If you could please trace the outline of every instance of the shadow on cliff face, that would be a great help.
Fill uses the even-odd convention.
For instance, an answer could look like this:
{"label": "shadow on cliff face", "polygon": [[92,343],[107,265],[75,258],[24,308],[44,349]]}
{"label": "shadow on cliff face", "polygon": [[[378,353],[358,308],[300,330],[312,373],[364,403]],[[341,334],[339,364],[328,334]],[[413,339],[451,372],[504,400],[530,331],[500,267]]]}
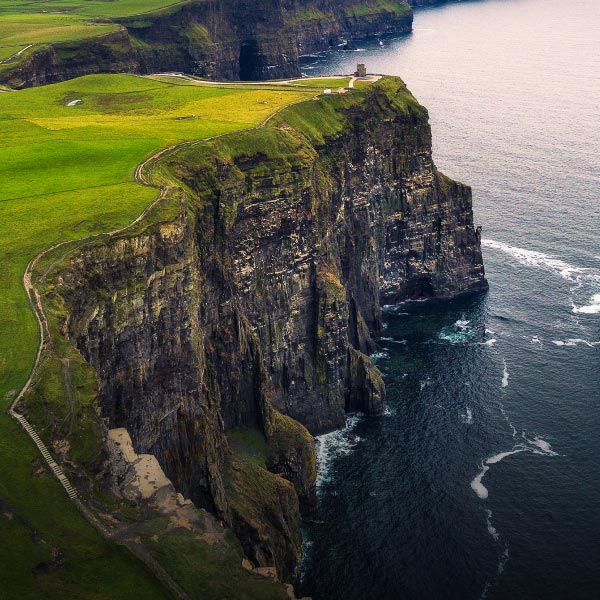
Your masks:
{"label": "shadow on cliff face", "polygon": [[[478,232],[473,226],[470,189],[439,174],[431,158],[431,134],[426,113],[398,78],[385,78],[365,89],[327,96],[286,109],[264,127],[225,136],[203,144],[181,146],[159,166],[167,181],[179,181],[181,204],[176,216],[145,228],[104,243],[87,245],[65,263],[52,283],[66,331],[98,378],[97,408],[110,427],[126,427],[137,453],[153,454],[177,489],[232,527],[254,567],[275,567],[282,580],[294,579],[300,557],[299,502],[310,500],[316,473],[313,434],[340,426],[349,410],[383,414],[384,380],[367,355],[374,349],[372,335],[381,329],[381,299],[393,303],[416,297],[448,298],[486,288]],[[253,78],[263,57],[256,41],[248,40],[240,50],[240,67],[245,78]],[[238,440],[238,446],[228,444],[227,435]]]}
{"label": "shadow on cliff face", "polygon": [[245,40],[240,46],[239,69],[239,76],[241,81],[257,81],[263,78],[262,76],[263,70],[263,62],[257,41],[255,40]]}

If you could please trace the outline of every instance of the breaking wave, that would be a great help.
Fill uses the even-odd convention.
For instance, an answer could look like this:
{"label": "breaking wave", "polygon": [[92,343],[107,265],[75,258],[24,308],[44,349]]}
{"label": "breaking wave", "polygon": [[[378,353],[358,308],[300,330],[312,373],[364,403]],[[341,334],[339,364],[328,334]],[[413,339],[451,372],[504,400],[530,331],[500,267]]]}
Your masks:
{"label": "breaking wave", "polygon": [[600,272],[596,268],[577,267],[553,256],[540,252],[517,247],[490,239],[482,239],[482,246],[505,252],[522,264],[531,267],[540,268],[558,275],[575,286],[570,291],[580,290],[581,294],[592,294],[587,304],[579,305],[572,300],[572,312],[580,314],[600,314],[600,294],[597,290],[600,286]]}
{"label": "breaking wave", "polygon": [[335,459],[341,456],[349,454],[357,444],[361,441],[360,437],[353,434],[353,430],[358,423],[363,417],[362,412],[347,416],[345,427],[322,435],[316,436],[317,452],[317,470],[316,483],[317,493],[319,494],[324,486],[332,480],[332,466]]}
{"label": "breaking wave", "polygon": [[449,342],[451,344],[457,344],[466,343],[476,335],[478,332],[471,327],[471,322],[464,317],[464,316],[453,324],[442,329],[439,335],[439,339]]}
{"label": "breaking wave", "polygon": [[581,314],[596,314],[600,313],[600,294],[594,294],[591,299],[591,303],[587,305],[577,307],[574,303],[573,305],[573,312]]}

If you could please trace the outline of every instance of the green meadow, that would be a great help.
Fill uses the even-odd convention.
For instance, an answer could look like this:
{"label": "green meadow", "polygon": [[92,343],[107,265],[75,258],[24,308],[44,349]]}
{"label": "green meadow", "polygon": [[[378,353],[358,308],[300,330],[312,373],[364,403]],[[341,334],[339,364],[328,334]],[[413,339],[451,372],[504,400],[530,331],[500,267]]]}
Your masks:
{"label": "green meadow", "polygon": [[1,6],[2,10],[27,13],[58,12],[66,12],[96,17],[100,16],[109,17],[119,17],[147,13],[163,9],[169,6],[187,4],[190,0],[78,0],[3,0]]}
{"label": "green meadow", "polygon": [[170,6],[186,3],[169,0],[42,0],[3,0],[0,4],[0,61],[4,61],[27,45],[39,46],[44,44],[77,40],[104,35],[119,30],[119,25],[107,21],[113,18],[121,18],[166,9]]}
{"label": "green meadow", "polygon": [[347,87],[349,83],[349,77],[339,77],[335,78],[321,77],[315,78],[306,78],[294,82],[293,85],[300,86],[316,86],[322,88],[330,88],[334,90]]}
{"label": "green meadow", "polygon": [[48,246],[64,240],[75,240],[123,226],[135,218],[156,196],[158,190],[141,186],[134,181],[135,167],[156,150],[181,141],[201,139],[255,127],[272,114],[291,103],[311,98],[320,90],[290,86],[223,86],[164,81],[125,75],[93,75],[53,85],[0,94],[0,332],[0,536],[11,543],[0,545],[0,577],[4,589],[20,590],[19,598],[59,597],[98,598],[164,597],[164,591],[142,564],[129,558],[128,550],[105,541],[80,515],[57,482],[42,469],[36,473],[31,463],[39,456],[34,445],[5,411],[28,377],[38,345],[38,328],[21,282],[29,260]]}

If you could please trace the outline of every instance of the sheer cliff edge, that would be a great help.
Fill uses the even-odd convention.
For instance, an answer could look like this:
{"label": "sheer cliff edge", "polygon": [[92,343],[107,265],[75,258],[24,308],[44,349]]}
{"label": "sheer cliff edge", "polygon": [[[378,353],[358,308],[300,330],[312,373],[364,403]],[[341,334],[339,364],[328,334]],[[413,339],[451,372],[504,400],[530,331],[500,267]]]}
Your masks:
{"label": "sheer cliff edge", "polygon": [[[385,389],[380,373],[368,357],[376,348],[371,336],[382,329],[381,305],[422,298],[446,298],[487,290],[478,232],[473,225],[471,189],[440,174],[433,163],[427,111],[417,103],[400,79],[387,77],[368,87],[324,96],[286,108],[262,127],[176,148],[157,161],[152,179],[168,191],[165,202],[171,209],[151,213],[145,223],[129,233],[83,245],[50,266],[38,283],[58,335],[78,349],[69,360],[80,365],[80,384],[72,394],[88,389],[85,432],[66,424],[59,413],[45,414],[42,394],[31,394],[27,402],[32,421],[55,423],[44,435],[65,450],[64,461],[81,489],[94,496],[96,486],[142,505],[149,497],[125,491],[133,479],[124,466],[115,467],[114,430],[126,430],[132,441],[131,455],[153,455],[176,492],[191,500],[204,517],[193,522],[207,535],[231,529],[241,544],[249,570],[274,568],[281,581],[295,580],[301,555],[300,512],[313,504],[316,469],[313,435],[343,425],[347,411],[382,414]],[[150,551],[164,554],[167,544],[152,546],[161,535],[155,531],[148,541]],[[167,534],[185,528],[179,515]],[[146,519],[157,511],[156,503],[141,510]],[[78,461],[81,446],[98,448]]]}

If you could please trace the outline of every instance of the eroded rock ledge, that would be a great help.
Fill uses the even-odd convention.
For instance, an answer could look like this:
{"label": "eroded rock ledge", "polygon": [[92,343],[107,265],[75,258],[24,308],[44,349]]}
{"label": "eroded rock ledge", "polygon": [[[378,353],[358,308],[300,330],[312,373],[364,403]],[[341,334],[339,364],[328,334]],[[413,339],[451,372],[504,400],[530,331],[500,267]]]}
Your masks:
{"label": "eroded rock ledge", "polygon": [[185,205],[178,218],[103,244],[86,245],[54,276],[53,285],[68,310],[67,334],[99,376],[98,409],[107,428],[127,428],[137,454],[153,454],[176,490],[232,527],[254,567],[275,567],[283,581],[295,578],[300,556],[299,508],[312,502],[316,467],[312,434],[341,426],[349,410],[381,415],[385,385],[368,355],[376,347],[370,335],[382,328],[380,305],[410,298],[449,297],[486,289],[478,232],[473,227],[470,189],[441,175],[433,165],[427,114],[397,78],[386,78],[371,87],[290,107],[265,127],[182,148],[163,165],[165,174],[185,192]]}

